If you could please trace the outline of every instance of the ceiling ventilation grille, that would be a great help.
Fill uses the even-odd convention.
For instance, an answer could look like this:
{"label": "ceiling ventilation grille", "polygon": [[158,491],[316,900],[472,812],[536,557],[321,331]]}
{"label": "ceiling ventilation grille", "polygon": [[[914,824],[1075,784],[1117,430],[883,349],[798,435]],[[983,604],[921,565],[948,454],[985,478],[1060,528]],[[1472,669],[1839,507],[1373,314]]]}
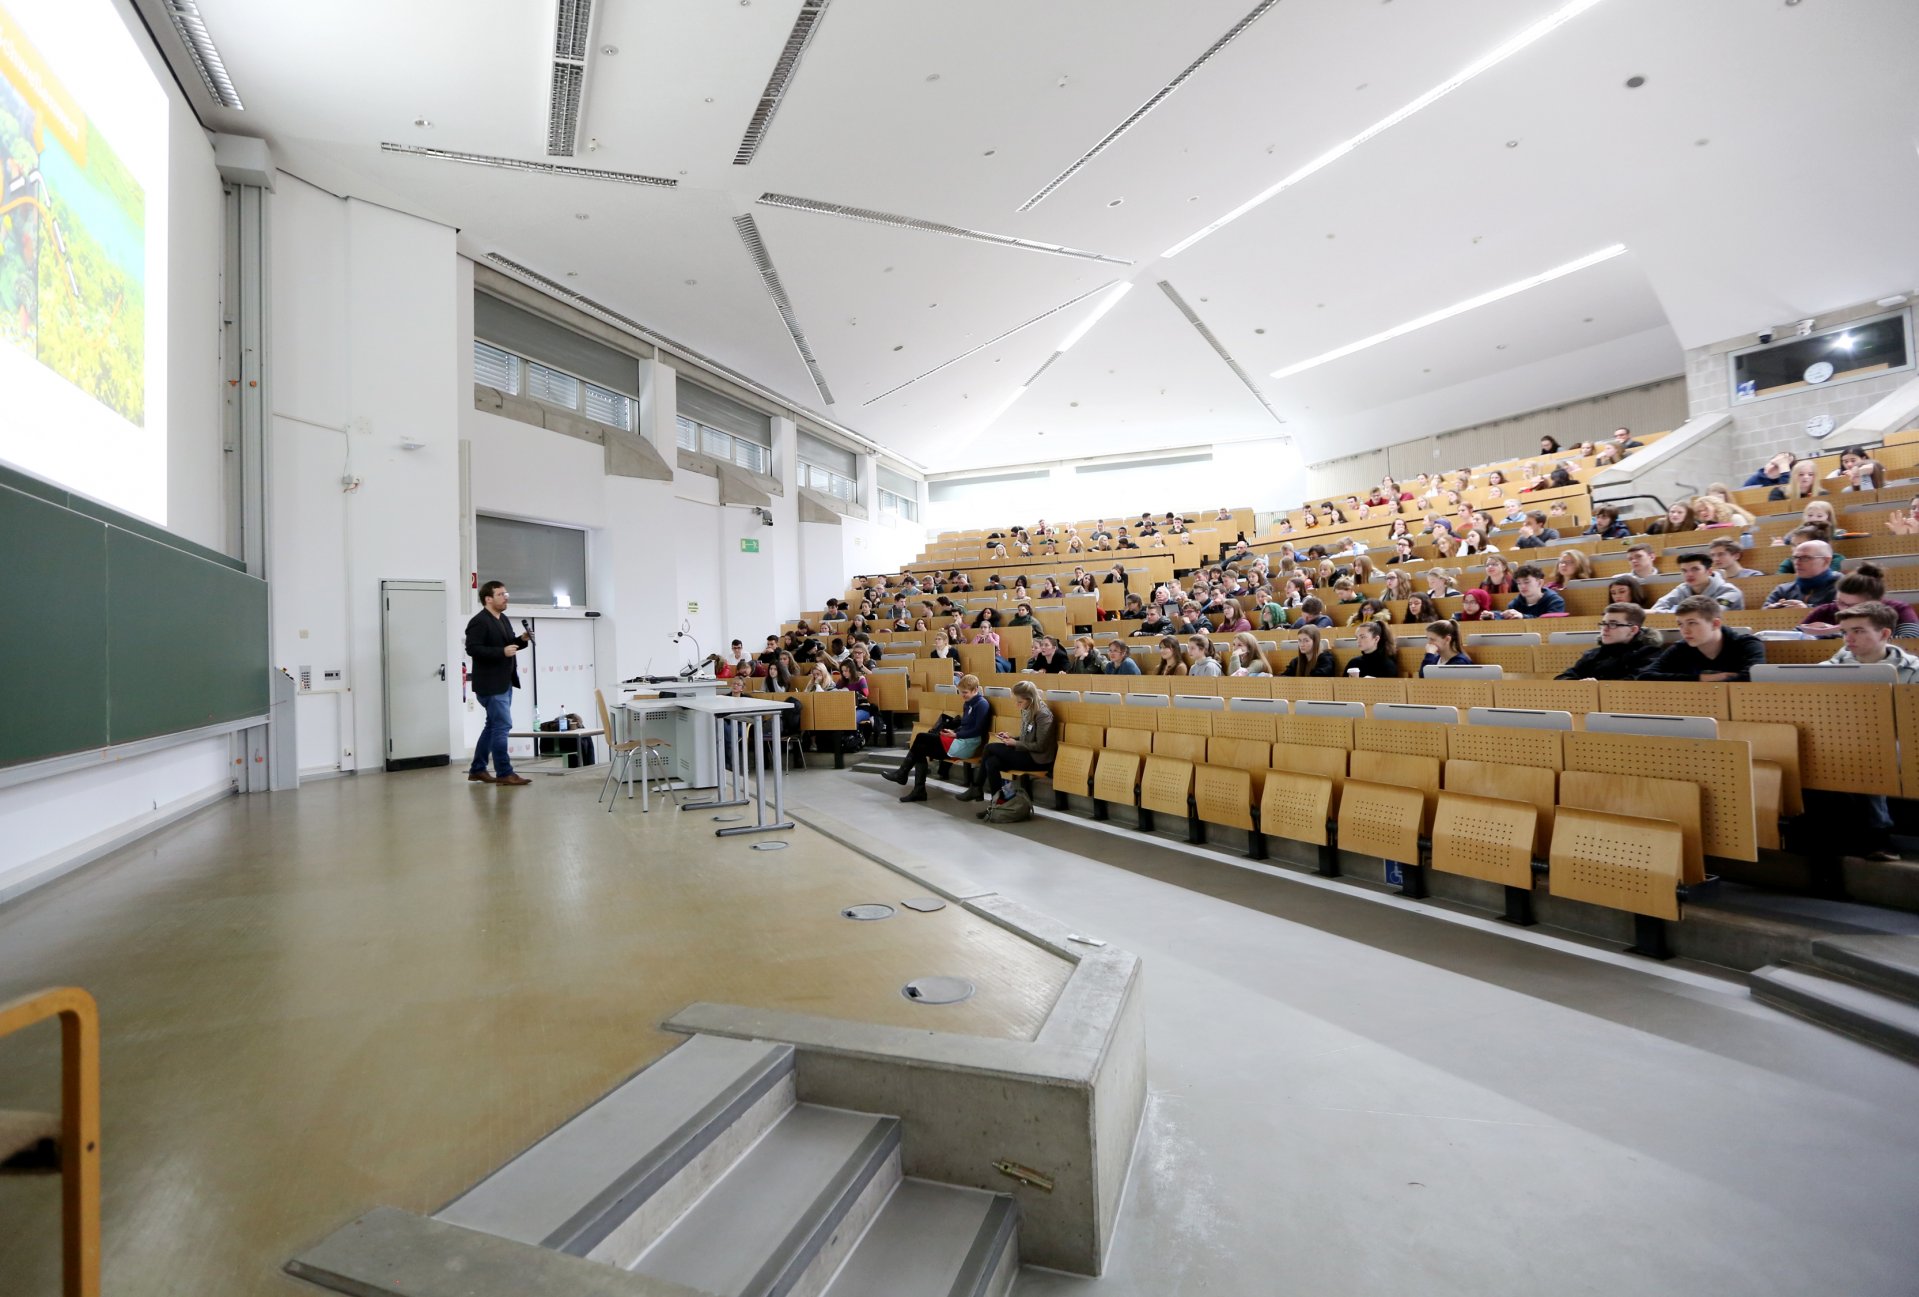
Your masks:
{"label": "ceiling ventilation grille", "polygon": [[1278,0],[1260,0],[1251,10],[1205,51],[1077,160],[1023,203],[1017,210],[1025,212],[1038,205],[1179,89],[1183,83],[1242,34],[1257,20],[1277,4]]}
{"label": "ceiling ventilation grille", "polygon": [[1283,425],[1285,421],[1255,384],[1250,376],[1226,349],[1217,337],[1169,282],[1161,279],[1157,285],[1178,310],[1277,422]]}
{"label": "ceiling ventilation grille", "polygon": [[1051,365],[1057,361],[1063,353],[1056,351],[1045,360],[1026,382],[1023,387],[1030,388]]}
{"label": "ceiling ventilation grille", "polygon": [[677,180],[615,171],[408,145],[384,141],[380,146],[383,151],[487,167],[664,188],[677,188]]}
{"label": "ceiling ventilation grille", "polygon": [[1103,460],[1079,464],[1073,468],[1076,475],[1094,474],[1106,472],[1162,468],[1185,464],[1212,462],[1213,458],[1212,452],[1199,452],[1188,454],[1129,460]]}
{"label": "ceiling ventilation grille", "polygon": [[1003,341],[1041,321],[1069,308],[1100,292],[1110,290],[1114,285],[1110,282],[1089,290],[1045,311],[1002,333],[934,367],[863,402],[862,406],[869,406]]}
{"label": "ceiling ventilation grille", "polygon": [[549,156],[573,156],[576,150],[593,0],[558,0],[551,80],[547,150]]}
{"label": "ceiling ventilation grille", "polygon": [[797,319],[788,296],[750,214],[743,214],[734,218],[734,223],[764,284],[822,399],[829,405],[834,404],[834,399],[804,332]]}
{"label": "ceiling ventilation grille", "polygon": [[769,129],[773,118],[789,89],[801,58],[822,21],[830,0],[803,0],[800,10],[737,149],[734,164],[744,166],[752,162]]}
{"label": "ceiling ventilation grille", "polygon": [[210,95],[223,107],[235,110],[244,110],[244,105],[227,73],[223,60],[206,27],[195,0],[163,0],[163,8],[186,47],[189,56]]}
{"label": "ceiling ventilation grille", "polygon": [[868,209],[772,193],[763,193],[757,201],[759,205],[838,217],[875,224],[1054,255],[1124,265],[1133,264],[1128,259],[956,226]]}

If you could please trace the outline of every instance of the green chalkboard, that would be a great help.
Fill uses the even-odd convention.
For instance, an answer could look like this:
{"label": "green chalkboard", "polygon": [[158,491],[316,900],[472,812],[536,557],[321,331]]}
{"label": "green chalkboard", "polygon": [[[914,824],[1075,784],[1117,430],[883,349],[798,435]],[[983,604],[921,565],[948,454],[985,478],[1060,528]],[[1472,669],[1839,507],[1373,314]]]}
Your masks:
{"label": "green chalkboard", "polygon": [[0,489],[0,552],[10,557],[8,601],[14,617],[0,644],[0,765],[11,765],[265,714],[268,707],[267,584],[236,569],[235,561],[146,524],[9,470]]}

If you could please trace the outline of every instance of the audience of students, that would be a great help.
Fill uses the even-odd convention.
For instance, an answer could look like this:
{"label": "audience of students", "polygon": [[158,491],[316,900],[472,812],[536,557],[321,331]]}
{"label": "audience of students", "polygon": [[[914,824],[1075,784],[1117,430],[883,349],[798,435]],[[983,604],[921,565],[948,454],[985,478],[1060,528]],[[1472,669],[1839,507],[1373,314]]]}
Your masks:
{"label": "audience of students", "polygon": [[1693,595],[1681,601],[1675,610],[1681,643],[1670,646],[1637,678],[1648,680],[1723,682],[1750,680],[1751,667],[1764,662],[1764,644],[1755,635],[1723,626],[1723,609],[1713,598]]}
{"label": "audience of students", "polygon": [[1558,675],[1558,679],[1630,680],[1638,678],[1660,655],[1663,643],[1658,633],[1644,627],[1645,609],[1634,602],[1615,602],[1607,606],[1599,621],[1599,642]]}
{"label": "audience of students", "polygon": [[1657,613],[1675,612],[1682,601],[1695,596],[1710,597],[1723,608],[1737,610],[1744,609],[1744,594],[1740,589],[1714,571],[1711,554],[1706,552],[1692,551],[1681,554],[1677,559],[1682,578],[1678,585],[1654,602],[1650,611]]}

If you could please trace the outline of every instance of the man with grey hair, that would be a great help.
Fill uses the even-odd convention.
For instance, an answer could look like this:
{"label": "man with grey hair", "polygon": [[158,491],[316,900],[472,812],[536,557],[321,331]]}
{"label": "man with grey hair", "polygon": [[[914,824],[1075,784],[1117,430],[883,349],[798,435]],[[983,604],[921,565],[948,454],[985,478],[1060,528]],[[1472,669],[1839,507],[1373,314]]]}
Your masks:
{"label": "man with grey hair", "polygon": [[1765,602],[1765,607],[1813,607],[1833,601],[1840,574],[1832,568],[1833,551],[1829,543],[1819,540],[1803,540],[1793,548],[1791,560],[1795,579],[1779,585],[1770,592]]}

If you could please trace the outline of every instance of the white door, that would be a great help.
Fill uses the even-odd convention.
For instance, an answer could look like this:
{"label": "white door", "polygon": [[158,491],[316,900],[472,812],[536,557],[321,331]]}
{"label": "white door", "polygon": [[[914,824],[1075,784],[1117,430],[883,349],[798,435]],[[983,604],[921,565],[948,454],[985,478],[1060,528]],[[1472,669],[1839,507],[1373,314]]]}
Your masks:
{"label": "white door", "polygon": [[449,763],[448,672],[445,582],[389,580],[381,582],[386,736],[385,766],[388,771]]}

